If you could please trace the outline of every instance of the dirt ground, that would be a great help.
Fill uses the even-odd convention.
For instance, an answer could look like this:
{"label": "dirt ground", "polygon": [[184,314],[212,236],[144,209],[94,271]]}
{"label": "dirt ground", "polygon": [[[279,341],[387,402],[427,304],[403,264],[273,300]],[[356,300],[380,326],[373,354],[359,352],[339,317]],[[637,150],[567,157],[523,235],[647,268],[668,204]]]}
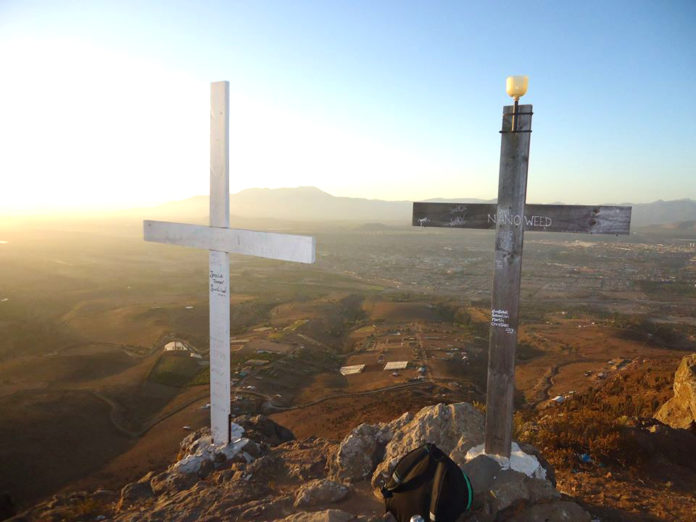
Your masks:
{"label": "dirt ground", "polygon": [[401,322],[416,321],[438,321],[440,318],[431,304],[427,303],[409,302],[394,302],[375,299],[370,300],[366,300],[363,305],[363,310],[367,313],[370,320],[375,321]]}
{"label": "dirt ground", "polygon": [[[26,390],[0,399],[0,409],[3,413],[3,421],[0,430],[0,490],[11,491],[18,506],[55,492],[56,486],[86,476],[97,470],[100,464],[116,457],[128,448],[132,441],[114,428],[109,419],[109,406],[88,391],[38,390]],[[31,423],[25,422],[27,412],[31,412]]]}
{"label": "dirt ground", "polygon": [[433,385],[425,384],[404,390],[397,390],[366,395],[328,400],[309,407],[271,414],[271,418],[280,424],[290,428],[297,438],[316,436],[335,441],[339,441],[355,427],[364,422],[369,423],[388,422],[408,411],[416,412],[422,407],[439,402],[433,399]]}
{"label": "dirt ground", "polygon": [[196,430],[209,424],[209,410],[202,407],[209,402],[209,392],[207,386],[199,386],[188,389],[174,399],[161,413],[162,420],[157,423],[137,440],[129,440],[130,444],[123,452],[89,475],[73,482],[62,489],[67,490],[89,490],[102,488],[119,490],[125,483],[139,479],[147,472],[164,470],[171,462],[178,452],[180,443],[189,431]]}
{"label": "dirt ground", "polygon": [[529,325],[520,329],[520,343],[526,343],[533,346],[533,355],[530,361],[520,360],[519,353],[515,376],[517,388],[522,391],[527,402],[532,404],[570,392],[580,393],[597,386],[600,381],[604,380],[628,363],[645,359],[674,362],[679,356],[679,351],[653,347],[641,342],[624,338],[622,329],[588,319],[563,319],[554,321],[553,324],[539,324]]}
{"label": "dirt ground", "polygon": [[[356,312],[355,300],[343,293],[313,300],[283,304],[272,308],[270,321],[254,325],[236,338],[252,340],[243,347],[233,346],[243,358],[258,358],[257,350],[268,351],[269,363],[254,368],[235,385],[233,410],[237,413],[258,412],[264,403],[289,409],[270,414],[275,421],[291,429],[298,438],[317,436],[337,442],[361,422],[384,422],[431,404],[464,400],[485,402],[487,340],[474,333],[482,329],[444,322],[434,307],[426,303],[402,303],[370,298],[364,301],[350,324],[342,324],[340,311]],[[0,407],[11,422],[0,429],[0,447],[14,446],[14,451],[0,452],[3,469],[17,469],[16,474],[4,474],[0,488],[15,491],[18,504],[36,500],[60,487],[67,489],[118,488],[152,470],[162,470],[177,454],[180,441],[189,431],[209,424],[208,385],[174,387],[148,382],[148,376],[160,356],[158,351],[131,354],[117,339],[130,320],[140,320],[155,331],[127,338],[127,342],[155,342],[167,331],[159,317],[162,311],[138,308],[118,313],[103,342],[75,343],[55,355],[12,360],[0,368],[14,378],[0,380]],[[554,410],[551,397],[580,395],[618,375],[633,375],[626,382],[637,391],[648,383],[653,391],[649,401],[664,402],[671,394],[671,376],[683,352],[660,348],[630,336],[621,328],[589,315],[570,318],[553,315],[522,326],[515,378],[523,409],[547,413]],[[635,476],[607,469],[577,470],[558,468],[559,488],[581,500],[603,520],[677,520],[690,510],[695,496],[670,483],[668,471],[660,484],[642,483]],[[469,307],[469,317],[476,327],[488,325],[488,310]],[[340,366],[366,364],[361,374],[341,376]],[[409,361],[407,370],[384,371],[387,361]],[[102,312],[99,306],[87,310],[90,319],[97,320]],[[641,365],[658,369],[656,374],[640,373]],[[28,429],[24,411],[32,411],[32,428]],[[365,491],[364,502],[372,502],[371,492]],[[201,322],[200,317],[192,311],[190,321]],[[41,480],[31,479],[41,471]],[[358,494],[349,504],[363,498]],[[190,312],[181,306],[182,316]],[[46,426],[51,426],[49,441]]]}

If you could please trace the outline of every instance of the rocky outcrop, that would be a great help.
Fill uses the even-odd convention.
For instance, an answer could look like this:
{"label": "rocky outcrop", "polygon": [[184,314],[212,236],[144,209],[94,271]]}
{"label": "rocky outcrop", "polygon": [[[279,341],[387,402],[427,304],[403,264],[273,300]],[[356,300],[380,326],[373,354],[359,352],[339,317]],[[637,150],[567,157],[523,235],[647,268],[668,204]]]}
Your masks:
{"label": "rocky outcrop", "polygon": [[[545,467],[536,455],[538,453],[534,447],[530,445],[526,445],[531,451],[525,452],[518,443],[512,441],[511,448],[511,452],[508,458],[497,456],[490,456],[485,453],[485,445],[481,444],[470,449],[465,456],[465,463],[475,459],[479,456],[484,455],[494,460],[507,469],[511,469],[522,473],[530,477],[545,480],[550,476],[553,477],[554,474],[551,466],[545,461]],[[551,480],[553,486],[555,486],[555,481]]]}
{"label": "rocky outcrop", "polygon": [[182,442],[178,460],[161,473],[149,473],[137,481],[124,486],[119,495],[114,492],[79,493],[55,498],[17,518],[22,521],[83,519],[134,522],[144,520],[188,521],[197,520],[244,520],[302,522],[375,522],[382,520],[383,502],[371,495],[371,488],[381,482],[400,457],[425,442],[432,442],[452,457],[470,477],[475,493],[472,512],[465,519],[481,522],[499,520],[586,521],[590,517],[580,506],[562,498],[554,486],[552,469],[533,447],[521,445],[518,449],[544,468],[544,472],[529,476],[485,455],[467,459],[468,451],[483,439],[483,416],[468,403],[430,405],[415,414],[407,413],[388,423],[362,424],[349,433],[339,445],[315,437],[281,442],[288,434],[264,417],[238,418],[233,427],[233,442],[223,447],[213,445],[208,430],[200,430],[186,437]]}
{"label": "rocky outcrop", "polygon": [[13,522],[60,522],[66,520],[89,519],[93,520],[99,516],[103,516],[98,520],[104,520],[106,516],[99,513],[110,513],[114,504],[118,498],[118,493],[113,491],[100,489],[96,491],[78,491],[54,496],[48,500],[23,512],[9,520]]}
{"label": "rocky outcrop", "polygon": [[388,478],[398,460],[410,451],[426,442],[431,442],[447,453],[469,475],[475,494],[473,509],[477,520],[506,520],[514,516],[516,520],[590,520],[589,515],[577,504],[561,500],[561,494],[556,490],[554,470],[535,448],[527,444],[514,444],[514,457],[523,463],[534,463],[532,467],[518,464],[517,469],[528,470],[528,474],[510,468],[512,460],[502,463],[485,455],[471,458],[466,454],[477,455],[476,447],[483,439],[484,420],[482,414],[467,403],[439,404],[424,408],[414,415],[408,413],[391,422],[374,425],[363,424],[354,429],[341,443],[329,464],[330,475],[335,479],[347,482],[357,482],[372,475],[371,485],[376,491]]}
{"label": "rocky outcrop", "polygon": [[415,415],[407,413],[388,423],[370,424],[362,424],[355,428],[343,440],[329,462],[329,474],[334,480],[351,483],[365,479],[376,473],[382,476],[388,476],[396,462],[405,454],[426,442],[432,442],[444,451],[453,454],[452,458],[461,462],[468,449],[481,440],[483,435],[483,416],[468,403],[458,403],[449,405],[440,404],[423,408]]}
{"label": "rocky outcrop", "polygon": [[[245,450],[251,441],[244,436],[244,428],[237,424],[231,423],[230,433],[231,435],[229,444],[221,447],[214,444],[209,428],[204,428],[185,437],[180,444],[179,458],[173,465],[168,468],[168,472],[185,475],[199,473],[203,467],[202,475],[208,474],[213,467],[221,468],[229,461],[238,456],[248,463],[254,459],[251,453]],[[251,452],[257,452],[256,448]]]}
{"label": "rocky outcrop", "polygon": [[374,489],[380,489],[391,474],[398,460],[410,451],[427,442],[433,443],[452,458],[460,467],[464,462],[464,458],[469,449],[483,441],[484,416],[469,403],[446,404],[439,404],[421,409],[414,417],[403,416],[395,421],[395,426],[388,426],[392,435],[385,447],[385,455],[374,471],[371,482]]}
{"label": "rocky outcrop", "polygon": [[136,482],[130,483],[123,487],[121,491],[119,502],[117,506],[117,510],[120,511],[133,504],[139,501],[153,497],[154,495],[153,489],[150,482],[154,474],[151,471]]}
{"label": "rocky outcrop", "polygon": [[278,424],[269,418],[262,415],[256,415],[254,416],[246,415],[234,417],[233,422],[243,428],[246,437],[258,443],[262,443],[271,446],[275,446],[296,439],[292,431]]}
{"label": "rocky outcrop", "polygon": [[696,353],[683,358],[675,374],[673,387],[674,391],[674,396],[659,409],[655,416],[656,419],[673,428],[682,429],[693,429],[696,425]]}
{"label": "rocky outcrop", "polygon": [[391,438],[393,433],[387,424],[372,425],[363,423],[351,431],[349,435],[344,438],[335,454],[329,462],[329,474],[333,479],[343,482],[350,483],[360,481],[371,476],[376,466],[382,459],[384,455],[384,449],[387,443]]}
{"label": "rocky outcrop", "polygon": [[474,507],[488,514],[496,514],[512,508],[518,510],[523,505],[560,499],[560,494],[548,480],[531,477],[523,473],[509,469],[503,469],[497,461],[485,455],[480,455],[461,466],[463,470],[469,477],[475,493]]}

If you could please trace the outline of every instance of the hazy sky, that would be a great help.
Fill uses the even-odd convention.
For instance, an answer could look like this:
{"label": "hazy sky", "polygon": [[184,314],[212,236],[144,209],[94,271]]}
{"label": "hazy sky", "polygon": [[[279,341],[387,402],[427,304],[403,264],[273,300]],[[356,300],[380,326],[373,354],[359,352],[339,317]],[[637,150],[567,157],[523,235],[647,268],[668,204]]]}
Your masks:
{"label": "hazy sky", "polygon": [[0,0],[0,211],[30,211],[72,206],[91,208],[152,204],[208,193],[209,82],[229,79],[231,95],[231,192],[251,187],[285,187],[314,185],[334,195],[414,200],[436,197],[496,197],[502,105],[510,103],[503,88],[507,74],[528,74],[530,88],[522,102],[535,104],[527,201],[580,203],[637,202],[696,197],[696,114],[692,109],[696,81],[696,1],[473,2],[345,1],[56,1]]}

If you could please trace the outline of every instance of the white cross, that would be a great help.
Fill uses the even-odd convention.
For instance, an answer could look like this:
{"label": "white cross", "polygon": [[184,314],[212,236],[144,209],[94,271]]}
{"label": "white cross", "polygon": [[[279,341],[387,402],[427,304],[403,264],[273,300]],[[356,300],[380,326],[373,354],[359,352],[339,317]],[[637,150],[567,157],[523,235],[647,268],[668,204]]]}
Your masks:
{"label": "white cross", "polygon": [[315,241],[314,237],[229,229],[229,82],[211,83],[211,141],[210,164],[210,226],[151,221],[144,221],[144,240],[200,248],[209,250],[210,367],[211,427],[213,440],[217,445],[230,443],[230,303],[229,280],[229,253],[235,253],[288,261],[307,263],[315,263]]}

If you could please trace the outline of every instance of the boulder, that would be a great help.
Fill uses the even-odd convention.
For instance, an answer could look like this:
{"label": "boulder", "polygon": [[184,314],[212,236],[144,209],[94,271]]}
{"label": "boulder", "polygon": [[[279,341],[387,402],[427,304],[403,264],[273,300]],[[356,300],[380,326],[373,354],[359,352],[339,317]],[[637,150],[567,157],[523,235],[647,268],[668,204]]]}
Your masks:
{"label": "boulder", "polygon": [[500,466],[496,461],[485,455],[480,455],[475,458],[465,463],[461,468],[469,478],[475,494],[486,491],[492,486],[495,476],[500,470]]}
{"label": "boulder", "polygon": [[262,443],[260,444],[252,440],[248,440],[250,441],[244,446],[244,453],[245,453],[254,459],[258,458],[267,453],[268,446]]}
{"label": "boulder", "polygon": [[412,450],[426,442],[433,443],[461,466],[464,462],[463,458],[471,447],[481,442],[483,438],[484,416],[469,403],[440,404],[423,408],[416,415],[408,417],[403,416],[385,427],[392,435],[385,447],[385,456],[374,472],[372,478],[372,487],[378,490],[387,481],[399,459]]}
{"label": "boulder", "polygon": [[269,418],[263,415],[257,415],[253,416],[247,415],[242,415],[233,419],[234,423],[244,428],[245,436],[259,443],[264,443],[270,446],[275,446],[284,442],[290,441],[296,439],[292,431],[278,424]]}
{"label": "boulder", "polygon": [[530,477],[547,480],[547,471],[534,453],[539,453],[533,446],[527,445],[531,453],[524,452],[516,442],[512,442],[511,446],[511,450],[509,458],[495,455],[487,455],[485,452],[485,445],[481,444],[471,448],[465,456],[465,461],[469,461],[476,458],[481,455],[485,455],[499,464],[501,468],[514,470],[522,473]]}
{"label": "boulder", "polygon": [[269,454],[258,459],[246,466],[245,471],[246,474],[253,477],[257,480],[275,482],[282,476],[285,465],[282,459],[275,455]]}
{"label": "boulder", "polygon": [[372,425],[363,423],[353,430],[344,438],[335,454],[329,461],[329,477],[335,480],[350,483],[359,481],[371,476],[378,462],[382,459],[387,442],[391,439],[392,433],[384,424]]}
{"label": "boulder", "polygon": [[176,460],[179,460],[188,454],[195,452],[199,443],[202,438],[211,436],[211,432],[209,427],[205,427],[192,432],[185,436],[180,443],[179,453]]}
{"label": "boulder", "polygon": [[525,483],[526,475],[517,471],[509,470],[500,470],[495,477],[490,487],[486,493],[486,506],[485,511],[489,513],[495,514],[511,507],[526,503],[530,498],[528,490]]}
{"label": "boulder", "polygon": [[202,461],[198,470],[198,476],[203,479],[207,478],[215,469],[215,465],[214,460],[206,460]]}
{"label": "boulder", "polygon": [[166,493],[170,494],[186,490],[192,487],[199,479],[197,472],[191,473],[181,473],[174,471],[166,471],[152,477],[150,481],[151,490],[156,497]]}
{"label": "boulder", "polygon": [[[469,478],[474,490],[474,499],[473,508],[477,513],[494,518],[498,517],[500,512],[516,512],[538,502],[545,502],[554,501],[560,499],[560,494],[549,480],[545,478],[536,478],[510,468],[510,462],[505,463],[506,469],[501,468],[501,462],[496,458],[483,454],[479,454],[464,464],[462,468]],[[536,448],[530,447],[535,452]]]}
{"label": "boulder", "polygon": [[561,495],[560,493],[549,480],[538,479],[527,477],[524,482],[526,488],[529,494],[529,499],[531,503],[543,502],[551,499],[555,500],[560,499]]}
{"label": "boulder", "polygon": [[130,483],[123,487],[121,491],[120,499],[117,506],[117,511],[120,511],[126,507],[136,502],[144,499],[153,497],[153,490],[148,480],[141,480],[137,482]]}
{"label": "boulder", "polygon": [[684,429],[689,429],[696,426],[696,352],[683,358],[675,374],[673,387],[674,391],[674,396],[663,405],[658,411],[655,416],[656,419],[673,428]]}
{"label": "boulder", "polygon": [[337,502],[347,497],[350,491],[348,487],[333,481],[326,479],[317,479],[301,486],[295,497],[294,507],[304,507]]}

